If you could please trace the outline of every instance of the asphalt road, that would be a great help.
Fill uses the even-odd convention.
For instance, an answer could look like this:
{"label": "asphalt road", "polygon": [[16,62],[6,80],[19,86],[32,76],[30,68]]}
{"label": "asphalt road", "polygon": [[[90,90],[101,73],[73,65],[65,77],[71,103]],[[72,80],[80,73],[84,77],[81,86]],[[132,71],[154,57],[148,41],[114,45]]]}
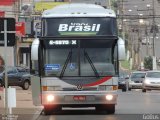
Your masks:
{"label": "asphalt road", "polygon": [[37,120],[76,120],[74,119],[79,120],[134,120],[153,119],[160,119],[160,106],[159,108],[160,100],[160,91],[149,91],[146,93],[142,93],[141,90],[131,90],[133,91],[123,92],[119,91],[118,94],[118,103],[116,107],[116,111],[114,115],[107,115],[106,113],[102,112],[97,113],[96,111],[84,110],[75,110],[63,111],[62,113],[58,113],[54,115],[48,116],[43,115],[43,114],[38,117]]}
{"label": "asphalt road", "polygon": [[[124,92],[118,91],[118,103],[116,106],[116,111],[114,115],[108,115],[104,112],[99,112],[97,113],[93,108],[81,109],[71,109],[69,108],[64,110],[60,113],[56,113],[52,115],[48,116],[43,115],[42,107],[35,107],[32,103],[31,95],[31,91],[30,90],[26,91],[24,91],[19,88],[18,87],[17,94],[17,103],[18,107],[13,109],[13,113],[18,119],[19,120],[65,120],[141,120],[145,119],[149,120],[154,119],[160,119],[160,106],[159,108],[160,102],[160,91],[147,91],[147,93],[142,93],[141,90],[134,90],[126,92]],[[0,120],[4,117],[0,116]]]}

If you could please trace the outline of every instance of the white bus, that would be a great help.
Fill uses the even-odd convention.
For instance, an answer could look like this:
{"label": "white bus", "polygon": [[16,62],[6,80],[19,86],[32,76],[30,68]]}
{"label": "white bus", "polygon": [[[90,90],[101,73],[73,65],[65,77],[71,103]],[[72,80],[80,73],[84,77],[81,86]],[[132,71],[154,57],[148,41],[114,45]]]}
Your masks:
{"label": "white bus", "polygon": [[[125,55],[125,50],[124,41],[118,37],[116,19],[117,21],[114,11],[104,8],[98,5],[92,4],[72,3],[58,6],[52,9],[44,11],[42,15],[42,23],[41,36],[35,39],[32,44],[31,49],[32,70],[38,70],[38,76],[33,76],[31,81],[32,87],[33,97],[33,101],[35,105],[43,105],[45,114],[49,114],[56,111],[60,111],[64,107],[95,107],[96,110],[104,110],[112,114],[115,112],[115,106],[117,103],[117,97],[119,65],[118,64],[120,59],[124,59]],[[35,64],[38,63],[38,66]]]}

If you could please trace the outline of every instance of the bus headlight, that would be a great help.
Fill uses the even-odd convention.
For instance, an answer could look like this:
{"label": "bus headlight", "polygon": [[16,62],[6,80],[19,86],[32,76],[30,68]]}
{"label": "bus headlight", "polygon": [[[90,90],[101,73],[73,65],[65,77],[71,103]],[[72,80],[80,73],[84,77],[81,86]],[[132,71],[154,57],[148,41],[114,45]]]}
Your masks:
{"label": "bus headlight", "polygon": [[113,99],[113,95],[108,94],[107,96],[106,94],[106,100],[112,101],[111,100]]}
{"label": "bus headlight", "polygon": [[47,95],[47,101],[49,102],[53,102],[55,98],[54,95]]}

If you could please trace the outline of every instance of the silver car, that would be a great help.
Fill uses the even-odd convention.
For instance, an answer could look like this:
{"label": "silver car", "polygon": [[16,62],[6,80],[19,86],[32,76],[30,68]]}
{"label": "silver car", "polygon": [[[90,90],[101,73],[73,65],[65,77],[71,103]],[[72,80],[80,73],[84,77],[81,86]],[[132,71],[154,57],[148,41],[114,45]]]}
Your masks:
{"label": "silver car", "polygon": [[129,90],[134,89],[142,89],[142,82],[145,77],[146,71],[134,71],[136,72],[132,72],[129,78],[129,79],[128,83],[129,81],[128,88]]}
{"label": "silver car", "polygon": [[143,82],[142,88],[142,92],[146,92],[146,90],[160,90],[160,71],[147,71],[146,74],[145,78]]}

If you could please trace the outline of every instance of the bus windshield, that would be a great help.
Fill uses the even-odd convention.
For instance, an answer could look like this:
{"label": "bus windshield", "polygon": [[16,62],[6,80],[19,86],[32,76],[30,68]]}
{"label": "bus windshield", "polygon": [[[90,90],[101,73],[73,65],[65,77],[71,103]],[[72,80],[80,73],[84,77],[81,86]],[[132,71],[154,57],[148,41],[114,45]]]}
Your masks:
{"label": "bus windshield", "polygon": [[115,75],[115,71],[114,66],[112,63],[112,44],[114,43],[108,40],[49,40],[45,47],[44,48],[44,58],[43,56],[44,62],[44,75],[47,76],[65,77],[78,76],[84,77],[87,76],[94,77],[107,76],[111,76]]}

